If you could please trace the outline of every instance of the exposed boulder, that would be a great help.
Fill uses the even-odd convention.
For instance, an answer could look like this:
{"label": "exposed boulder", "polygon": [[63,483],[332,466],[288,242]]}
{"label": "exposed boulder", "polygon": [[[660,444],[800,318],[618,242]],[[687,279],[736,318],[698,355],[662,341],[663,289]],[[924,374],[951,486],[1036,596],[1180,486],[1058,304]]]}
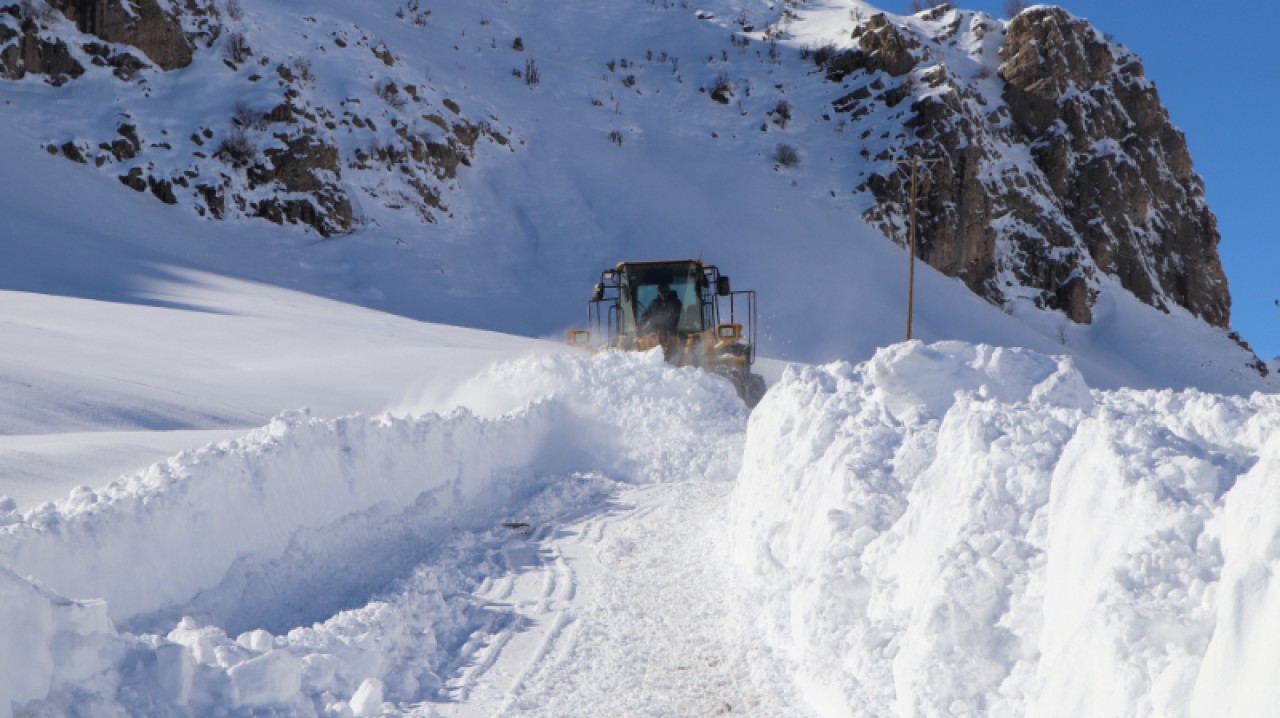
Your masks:
{"label": "exposed boulder", "polygon": [[47,24],[53,20],[52,15],[37,11],[36,6],[29,4],[0,7],[0,76],[9,79],[21,79],[30,73],[45,75],[50,83],[57,86],[82,75],[85,69],[74,56],[68,44],[62,39],[47,31]]}
{"label": "exposed boulder", "polygon": [[219,31],[216,5],[208,0],[188,0],[184,3],[161,3],[156,0],[132,0],[126,3],[109,0],[49,0],[50,4],[74,23],[80,32],[97,37],[109,43],[129,45],[135,47],[157,66],[166,71],[190,65],[198,39],[216,37]]}
{"label": "exposed boulder", "polygon": [[870,17],[865,24],[860,24],[853,32],[853,37],[859,40],[859,49],[846,51],[835,56],[827,66],[827,78],[833,81],[839,81],[856,70],[882,71],[894,76],[901,76],[912,70],[917,63],[911,53],[919,44],[907,38],[884,14],[877,14]]}

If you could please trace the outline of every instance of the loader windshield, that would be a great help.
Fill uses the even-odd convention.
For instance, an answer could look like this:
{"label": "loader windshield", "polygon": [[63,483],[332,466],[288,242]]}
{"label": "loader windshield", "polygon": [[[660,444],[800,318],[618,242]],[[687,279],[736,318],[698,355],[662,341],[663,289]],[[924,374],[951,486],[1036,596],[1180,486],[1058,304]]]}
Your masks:
{"label": "loader windshield", "polygon": [[701,288],[702,273],[700,265],[691,261],[665,263],[661,262],[628,264],[621,267],[619,332],[623,334],[645,334],[649,333],[670,334],[702,331],[704,327]]}

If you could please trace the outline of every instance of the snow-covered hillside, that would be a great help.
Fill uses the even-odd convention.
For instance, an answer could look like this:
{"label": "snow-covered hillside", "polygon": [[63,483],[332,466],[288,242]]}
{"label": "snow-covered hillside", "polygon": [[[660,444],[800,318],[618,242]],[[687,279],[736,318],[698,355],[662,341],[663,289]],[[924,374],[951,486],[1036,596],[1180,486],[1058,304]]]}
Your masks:
{"label": "snow-covered hillside", "polygon": [[[866,119],[844,121],[831,103],[852,90],[827,81],[804,49],[834,43],[874,9],[859,0],[792,7],[774,3],[592,2],[567,13],[538,2],[406,3],[378,0],[359,7],[337,2],[313,3],[304,15],[270,3],[217,4],[220,35],[200,35],[189,66],[166,71],[143,67],[127,82],[83,56],[84,75],[55,88],[34,74],[0,84],[7,147],[29,194],[53,186],[101,219],[110,214],[209,219],[212,192],[225,220],[203,230],[186,223],[144,255],[312,292],[419,319],[535,336],[556,334],[580,321],[583,301],[599,271],[622,259],[703,256],[761,297],[764,355],[805,361],[856,360],[903,336],[906,286],[903,252],[860,218],[873,199],[852,187],[885,170],[905,116],[882,107]],[[1082,266],[1089,279],[1091,325],[1076,325],[1059,312],[1036,308],[1048,286],[1022,291],[1018,271],[999,273],[1001,308],[967,298],[958,281],[929,272],[918,288],[917,338],[964,339],[1082,354],[1081,368],[1096,386],[1172,384],[1243,392],[1260,385],[1245,366],[1255,360],[1218,329],[1207,329],[1174,302],[1168,315],[1147,308],[1110,276]],[[352,233],[317,242],[302,231],[280,232],[256,215],[326,217],[325,197],[350,208]],[[950,48],[937,39],[952,60],[954,81],[995,102],[988,76],[998,59],[993,48]],[[2,269],[9,288],[37,289],[51,272],[76,287],[102,287],[104,280],[64,266],[34,275],[17,263]],[[940,20],[902,19],[926,38],[960,22],[968,43],[995,19],[964,13]],[[216,149],[237,133],[256,149],[258,165],[238,163]],[[1029,172],[1016,147],[1001,147],[985,173]],[[54,14],[45,35],[91,46],[94,40]],[[79,252],[115,255],[91,234],[67,228]],[[5,244],[49,243],[13,221]],[[798,151],[799,164],[785,167],[773,158],[783,144]],[[1082,252],[1055,245],[1036,265]],[[730,84],[727,105],[711,98],[721,79]],[[99,177],[112,193],[83,189]],[[162,207],[155,187],[179,199]],[[760,35],[776,21],[776,37],[768,43]],[[66,159],[69,142],[86,164]],[[257,248],[249,261],[236,238]],[[137,247],[133,231],[112,233]],[[1173,335],[1181,351],[1160,351]]]}

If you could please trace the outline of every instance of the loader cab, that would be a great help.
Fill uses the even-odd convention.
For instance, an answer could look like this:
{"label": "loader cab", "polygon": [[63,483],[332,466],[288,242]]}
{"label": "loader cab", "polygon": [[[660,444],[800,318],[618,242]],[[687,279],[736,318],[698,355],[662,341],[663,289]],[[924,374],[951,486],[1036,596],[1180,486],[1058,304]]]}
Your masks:
{"label": "loader cab", "polygon": [[[622,335],[654,333],[683,335],[705,331],[715,321],[703,296],[708,284],[703,267],[696,261],[625,263],[616,267],[618,290],[618,332]],[[673,301],[678,309],[667,322],[660,314],[660,307],[670,306]]]}

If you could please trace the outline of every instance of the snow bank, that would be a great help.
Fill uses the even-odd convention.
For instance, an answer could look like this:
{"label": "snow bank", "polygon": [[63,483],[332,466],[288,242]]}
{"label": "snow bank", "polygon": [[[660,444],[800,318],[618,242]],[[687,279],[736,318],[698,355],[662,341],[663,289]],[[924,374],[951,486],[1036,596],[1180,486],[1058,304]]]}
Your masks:
{"label": "snow bank", "polygon": [[[97,492],[83,486],[63,502],[42,505],[0,531],[0,564],[20,575],[33,575],[63,595],[107,598],[113,619],[127,619],[193,600],[200,592],[230,581],[252,592],[255,581],[271,581],[271,593],[290,591],[302,600],[313,587],[291,570],[310,553],[324,552],[326,561],[368,555],[399,531],[398,543],[424,531],[428,517],[471,526],[476,520],[458,512],[471,507],[484,517],[528,494],[535,475],[557,470],[555,427],[560,412],[553,405],[540,405],[507,419],[486,422],[464,411],[409,420],[357,416],[327,420],[304,413],[285,414],[243,438],[184,453]],[[286,554],[290,559],[275,567],[271,564]]]}
{"label": "snow bank", "polygon": [[703,475],[717,480],[736,477],[742,450],[743,432],[748,412],[728,381],[693,368],[673,368],[664,361],[660,349],[641,354],[609,351],[594,355],[589,362],[577,355],[540,355],[513,362],[495,364],[460,387],[450,402],[467,407],[484,416],[499,416],[530,403],[554,399],[576,421],[579,441],[586,447],[594,447],[594,454],[606,464],[595,467],[618,477],[642,482],[661,481],[672,476]]}
{"label": "snow bank", "polygon": [[[726,479],[734,475],[747,413],[727,382],[697,371],[671,369],[657,355],[535,356],[492,368],[459,390],[458,404],[473,403],[486,417],[465,407],[417,416],[318,418],[304,411],[285,414],[246,437],[187,452],[98,491],[79,488],[67,499],[18,514],[11,501],[0,506],[0,680],[0,711],[23,705],[62,709],[92,695],[106,715],[171,710],[196,715],[242,707],[288,706],[307,715],[320,709],[339,715],[381,715],[383,698],[412,702],[433,695],[462,638],[489,620],[451,597],[468,594],[485,552],[421,568],[447,544],[488,529],[540,502],[566,506],[602,491],[595,469],[632,482],[663,478],[662,467],[676,461]],[[93,598],[78,603],[60,595]],[[132,633],[117,633],[113,620]]]}
{"label": "snow bank", "polygon": [[787,652],[816,709],[825,715],[1205,715],[1227,705],[1243,715],[1280,712],[1280,692],[1262,690],[1259,676],[1280,666],[1280,655],[1266,638],[1280,621],[1270,545],[1280,533],[1280,504],[1264,477],[1276,475],[1280,397],[1228,398],[1192,392],[1090,392],[1070,362],[1025,351],[950,343],[885,348],[865,365],[791,369],[751,416],[743,465],[732,506],[732,550],[751,591],[749,610],[770,642]]}

